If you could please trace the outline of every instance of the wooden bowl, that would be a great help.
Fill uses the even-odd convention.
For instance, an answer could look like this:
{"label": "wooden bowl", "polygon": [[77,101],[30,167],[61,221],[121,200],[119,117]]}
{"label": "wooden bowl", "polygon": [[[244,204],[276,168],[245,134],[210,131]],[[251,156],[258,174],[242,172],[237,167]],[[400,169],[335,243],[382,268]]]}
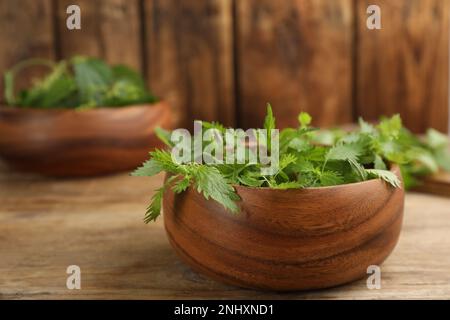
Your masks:
{"label": "wooden bowl", "polygon": [[[356,183],[329,187],[281,190],[235,186],[240,198],[241,213],[234,215],[212,200],[208,200],[191,188],[178,196],[169,190],[164,195],[163,206],[165,227],[172,246],[183,260],[195,270],[222,282],[242,287],[283,291],[314,289],[336,286],[368,276],[367,269],[369,265],[380,265],[389,255],[397,243],[402,223],[404,203],[404,191],[400,188],[396,189],[377,179]],[[401,178],[398,166],[391,169]]]}
{"label": "wooden bowl", "polygon": [[164,101],[150,105],[140,105],[110,108],[99,108],[87,110],[72,110],[54,109],[48,110],[0,107],[0,157],[11,166],[20,170],[53,176],[90,176],[110,173],[134,169],[148,158],[148,153],[152,148],[162,146],[154,131],[155,127],[171,128],[172,117],[170,108]]}

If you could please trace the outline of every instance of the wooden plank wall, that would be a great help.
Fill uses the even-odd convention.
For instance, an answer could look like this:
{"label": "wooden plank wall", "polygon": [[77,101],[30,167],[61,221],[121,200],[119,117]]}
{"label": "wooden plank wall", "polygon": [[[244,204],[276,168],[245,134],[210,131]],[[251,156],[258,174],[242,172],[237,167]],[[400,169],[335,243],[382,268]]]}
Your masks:
{"label": "wooden plank wall", "polygon": [[[69,0],[60,0],[55,2],[55,11],[57,15],[57,26],[58,46],[56,49],[60,58],[81,54],[105,58],[110,63],[122,63],[130,66],[138,70],[142,70],[143,66],[140,8],[139,0],[79,0],[75,1]],[[77,4],[81,7],[82,26],[82,30],[68,30],[66,26],[66,18],[67,20],[66,8],[72,4]]]}
{"label": "wooden plank wall", "polygon": [[369,4],[376,4],[380,6],[382,14],[382,30],[372,31],[367,29],[365,19],[360,19],[357,28],[357,49],[359,53],[357,59],[357,83],[355,92],[357,96],[357,113],[373,120],[380,114],[387,114],[400,113],[406,125],[415,131],[420,132],[431,126],[446,132],[448,128],[448,102],[449,20],[450,0],[408,0],[404,1],[380,0],[357,1],[357,13],[358,17],[364,17],[366,9]]}
{"label": "wooden plank wall", "polygon": [[[0,82],[0,101],[3,101],[3,73],[19,61],[31,57],[39,57],[49,59],[55,59],[55,39],[53,29],[53,20],[54,12],[51,0],[24,0],[22,1],[0,1],[0,71],[1,75]],[[35,69],[31,71],[27,69],[21,79],[28,79],[39,76],[49,70]],[[27,85],[29,81],[22,81],[17,85],[20,87]]]}
{"label": "wooden plank wall", "polygon": [[[287,0],[280,2],[269,0],[78,0],[21,0],[5,0],[0,3],[0,73],[22,59],[36,56],[56,59],[82,54],[101,57],[112,63],[125,63],[144,73],[152,90],[169,101],[177,111],[181,126],[190,127],[193,119],[217,120],[229,125],[248,127],[259,126],[263,120],[266,102],[272,102],[280,126],[295,125],[297,113],[302,109],[312,113],[316,125],[330,125],[352,121],[361,115],[369,119],[400,112],[406,123],[412,130],[420,132],[430,125],[446,132],[448,128],[448,61],[450,0]],[[66,7],[70,4],[80,4],[82,17],[82,30],[68,31],[65,25]],[[382,11],[382,30],[367,30],[366,25],[366,9],[369,4],[378,4]]]}
{"label": "wooden plank wall", "polygon": [[188,1],[166,0],[145,0],[144,4],[145,16],[145,40],[148,63],[147,70],[151,87],[159,94],[165,96],[176,108],[184,119],[182,126],[192,127],[192,120],[196,119],[209,120],[218,120],[228,125],[234,125],[235,119],[234,94],[232,1],[226,0],[204,0]]}
{"label": "wooden plank wall", "polygon": [[353,21],[352,0],[306,0],[302,1],[290,0],[283,1],[283,5],[276,1],[268,0],[241,0],[236,2],[237,22],[238,98],[241,123],[244,127],[259,127],[265,114],[267,101],[272,104],[278,120],[278,124],[283,126],[299,124],[296,116],[301,110],[310,112],[315,120],[315,125],[327,125],[350,122],[352,118],[352,34]]}

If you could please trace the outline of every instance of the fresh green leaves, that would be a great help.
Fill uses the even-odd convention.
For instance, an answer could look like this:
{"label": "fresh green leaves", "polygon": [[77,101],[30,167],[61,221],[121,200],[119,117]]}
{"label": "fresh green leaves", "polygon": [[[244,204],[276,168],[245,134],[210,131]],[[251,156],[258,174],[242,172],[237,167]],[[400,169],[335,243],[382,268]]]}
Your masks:
{"label": "fresh green leaves", "polygon": [[[366,122],[362,119],[359,119],[360,129],[347,135],[344,138],[340,133],[339,136],[332,131],[328,130],[324,130],[320,131],[320,135],[326,134],[332,137],[327,139],[330,141],[340,141],[355,142],[362,145],[362,153],[359,157],[359,161],[365,166],[370,165],[375,169],[380,170],[387,170],[387,163],[397,163],[400,167],[404,182],[404,186],[408,189],[420,183],[420,177],[438,172],[440,170],[450,171],[450,162],[449,141],[447,136],[433,129],[429,129],[424,137],[419,137],[413,134],[402,126],[400,115],[396,115],[391,118],[383,118],[378,125],[373,125]],[[369,174],[369,178],[373,178],[377,176],[373,172]],[[392,179],[383,179],[386,181],[392,181]]]}
{"label": "fresh green leaves", "polygon": [[[143,78],[132,70],[122,65],[110,66],[100,59],[77,56],[69,60],[64,60],[58,63],[39,59],[34,59],[23,61],[5,73],[5,95],[8,105],[22,107],[47,108],[79,108],[83,109],[104,106],[110,107],[155,102],[156,98],[146,89]],[[38,80],[29,88],[20,92],[16,98],[14,91],[14,85],[17,74],[26,68],[42,65],[52,69],[48,75]]]}
{"label": "fresh green leaves", "polygon": [[385,170],[373,169],[366,169],[365,171],[368,173],[369,177],[374,178],[379,178],[385,181],[396,188],[401,187],[401,183],[399,179],[393,172]]}
{"label": "fresh green leaves", "polygon": [[320,182],[320,186],[325,186],[338,185],[344,183],[344,178],[339,172],[329,171],[323,171],[325,172],[321,172],[319,178]]}
{"label": "fresh green leaves", "polygon": [[330,148],[326,156],[326,160],[337,160],[350,161],[354,162],[358,160],[358,158],[361,153],[358,149],[357,145],[347,144],[339,144],[341,145],[337,145]]}
{"label": "fresh green leaves", "polygon": [[390,118],[385,118],[381,121],[377,127],[380,134],[385,137],[393,138],[397,138],[399,135],[402,128],[402,122],[400,117],[399,114],[397,114]]}
{"label": "fresh green leaves", "polygon": [[[405,187],[409,187],[416,183],[419,176],[444,169],[450,170],[450,156],[448,150],[449,143],[446,136],[434,130],[429,130],[425,139],[420,139],[404,128],[398,115],[384,119],[376,126],[359,119],[360,128],[352,132],[347,132],[338,129],[328,130],[318,130],[310,127],[311,117],[306,113],[301,113],[298,117],[299,124],[298,128],[288,128],[281,130],[279,145],[279,160],[277,169],[272,175],[263,175],[259,163],[248,163],[217,164],[211,165],[194,163],[178,164],[174,162],[169,151],[157,150],[150,154],[151,158],[132,174],[138,176],[151,176],[164,171],[170,174],[162,188],[157,190],[153,197],[145,218],[146,222],[156,219],[160,212],[162,197],[165,191],[169,189],[176,193],[184,192],[190,187],[200,193],[207,199],[213,199],[230,212],[238,212],[238,207],[235,201],[239,199],[232,185],[240,185],[254,188],[265,187],[284,190],[288,189],[331,186],[362,181],[370,179],[381,179],[389,186],[397,188],[401,187],[401,180],[389,168],[391,164],[398,163],[400,167]],[[276,128],[272,107],[268,104],[263,129],[271,130]],[[157,134],[168,147],[172,147],[170,132],[158,128]],[[215,128],[224,136],[227,129],[218,123],[203,123],[203,129]]]}
{"label": "fresh green leaves", "polygon": [[[70,99],[75,94],[76,86],[74,79],[69,76],[67,63],[62,62],[52,66],[52,72],[46,77],[36,82],[33,87],[28,90],[21,91],[17,99],[14,95],[14,82],[12,79],[10,83],[5,83],[5,92],[8,92],[9,97],[7,103],[12,105],[29,106],[38,106],[42,108],[49,108],[54,106],[58,106],[70,103]],[[9,76],[14,78],[13,73],[22,70],[22,68],[18,68],[14,71],[10,71]],[[32,64],[24,64],[21,66],[32,66]]]}
{"label": "fresh green leaves", "polygon": [[270,130],[275,129],[275,117],[274,119],[272,108],[270,104],[267,104],[267,114],[264,121],[264,129],[266,129],[270,134]]}
{"label": "fresh green leaves", "polygon": [[271,151],[271,133],[274,128],[275,130],[275,118],[274,118],[271,105],[268,102],[267,107],[267,114],[264,121],[264,129],[266,129],[266,142],[268,150]]}
{"label": "fresh green leaves", "polygon": [[166,183],[164,186],[156,190],[151,200],[150,204],[147,208],[146,213],[144,218],[144,222],[147,223],[152,222],[150,221],[155,221],[160,214],[162,205],[162,200],[164,192],[167,187]]}
{"label": "fresh green leaves", "polygon": [[221,174],[218,169],[212,166],[203,165],[199,165],[191,168],[191,172],[193,179],[195,182],[195,187],[199,193],[202,193],[205,198],[209,199],[210,197],[218,202],[231,212],[236,213],[238,210],[235,200],[239,199],[235,192],[233,187],[229,184]]}
{"label": "fresh green leaves", "polygon": [[427,132],[425,141],[424,143],[426,148],[434,159],[435,163],[442,169],[450,172],[450,151],[448,147],[449,143],[449,140],[447,136],[433,129],[429,129]]}
{"label": "fresh green leaves", "polygon": [[167,150],[160,150],[158,149],[150,153],[151,159],[147,161],[139,168],[132,173],[133,176],[152,176],[164,171],[171,175],[161,188],[157,189],[151,200],[151,204],[148,206],[144,220],[147,223],[154,220],[159,216],[161,208],[162,196],[169,187],[174,192],[178,194],[185,191],[188,187],[192,186],[207,199],[211,198],[221,204],[229,211],[234,213],[238,211],[236,202],[239,198],[230,184],[220,171],[215,166],[200,165],[196,163],[182,164],[175,163]]}
{"label": "fresh green leaves", "polygon": [[298,120],[300,124],[301,128],[305,128],[309,126],[312,120],[312,118],[309,114],[305,112],[301,112],[298,117]]}
{"label": "fresh green leaves", "polygon": [[135,170],[132,174],[134,176],[152,176],[157,174],[163,171],[163,167],[158,160],[152,159],[150,159],[143,163],[143,165]]}
{"label": "fresh green leaves", "polygon": [[33,59],[25,60],[19,63],[4,73],[4,94],[6,101],[8,105],[17,105],[17,100],[15,96],[14,90],[14,86],[16,75],[26,68],[37,66],[43,66],[47,68],[54,68],[55,66],[53,62],[49,60],[43,59],[35,58]]}
{"label": "fresh green leaves", "polygon": [[387,167],[380,155],[376,154],[374,157],[374,168],[380,170],[387,170]]}
{"label": "fresh green leaves", "polygon": [[448,150],[448,145],[449,141],[447,136],[434,129],[431,128],[427,130],[426,137],[426,143],[431,149],[436,150],[443,148],[447,148]]}

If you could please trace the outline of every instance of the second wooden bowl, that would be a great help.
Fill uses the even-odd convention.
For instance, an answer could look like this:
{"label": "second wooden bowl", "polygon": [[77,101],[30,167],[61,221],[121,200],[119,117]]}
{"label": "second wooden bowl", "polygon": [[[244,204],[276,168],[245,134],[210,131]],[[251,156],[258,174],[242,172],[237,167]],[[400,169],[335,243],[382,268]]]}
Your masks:
{"label": "second wooden bowl", "polygon": [[[178,196],[169,190],[165,193],[163,204],[165,226],[170,242],[182,259],[196,270],[217,280],[242,287],[286,291],[325,288],[339,285],[367,276],[367,266],[381,264],[389,255],[397,243],[402,223],[404,200],[404,191],[400,188],[395,189],[378,179],[356,183],[329,187],[285,190],[259,188],[235,187],[241,199],[240,204],[241,212],[235,216],[225,211],[222,206],[212,200],[208,200],[191,188]],[[401,178],[398,166],[391,169]]]}
{"label": "second wooden bowl", "polygon": [[0,157],[9,165],[20,170],[53,176],[88,176],[104,174],[134,169],[148,158],[148,153],[151,149],[162,146],[154,131],[155,127],[172,128],[172,113],[169,106],[163,102],[150,105],[140,105],[111,108],[98,108],[84,111],[70,110],[43,110],[3,107],[0,108]]}

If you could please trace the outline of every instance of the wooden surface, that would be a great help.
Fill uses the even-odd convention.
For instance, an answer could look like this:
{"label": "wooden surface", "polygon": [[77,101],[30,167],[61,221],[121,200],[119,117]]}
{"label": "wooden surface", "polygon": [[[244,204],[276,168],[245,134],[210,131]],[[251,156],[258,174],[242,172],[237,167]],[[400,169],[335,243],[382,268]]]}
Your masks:
{"label": "wooden surface", "polygon": [[[400,113],[407,127],[416,132],[423,132],[429,127],[433,127],[444,132],[448,132],[448,70],[449,24],[450,0],[365,0],[357,2],[358,25],[357,34],[357,74],[356,89],[358,113],[370,120],[376,119],[381,114],[389,115]],[[369,30],[366,26],[366,10],[369,4],[380,6],[381,12],[382,30]]]}
{"label": "wooden surface", "polygon": [[[240,214],[232,215],[214,200],[207,200],[192,187],[180,195],[168,190],[164,196],[164,220],[170,242],[181,258],[196,270],[222,282],[249,288],[282,291],[290,291],[333,287],[366,277],[368,266],[381,264],[389,255],[397,243],[402,224],[404,204],[404,189],[390,187],[380,180],[371,180],[360,183],[320,188],[283,190],[257,189],[241,186],[235,187],[240,199]],[[400,178],[400,169],[396,165],[392,170]]]}
{"label": "wooden surface", "polygon": [[[450,299],[450,199],[446,198],[412,193],[406,196],[404,223],[398,246],[382,266],[382,289],[368,291],[365,280],[332,289],[300,293],[279,294],[259,291],[245,290],[220,284],[194,273],[179,260],[169,244],[163,228],[162,218],[153,224],[146,225],[141,221],[152,190],[162,183],[162,176],[155,178],[139,178],[122,175],[93,179],[69,180],[48,180],[38,177],[10,172],[1,168],[0,178],[0,299],[107,298],[139,299],[220,298],[273,298],[292,299],[296,298],[353,299],[433,298]],[[81,267],[81,290],[66,290],[66,267],[75,264]]]}
{"label": "wooden surface", "polygon": [[347,122],[352,120],[352,41],[353,13],[351,0],[292,0],[280,2],[269,0],[236,0],[237,34],[236,44],[238,69],[238,82],[239,126],[256,128],[261,126],[266,112],[266,103],[269,102],[273,105],[278,124],[282,127],[298,125],[297,116],[301,111],[309,111],[315,120],[315,124],[320,126]]}

